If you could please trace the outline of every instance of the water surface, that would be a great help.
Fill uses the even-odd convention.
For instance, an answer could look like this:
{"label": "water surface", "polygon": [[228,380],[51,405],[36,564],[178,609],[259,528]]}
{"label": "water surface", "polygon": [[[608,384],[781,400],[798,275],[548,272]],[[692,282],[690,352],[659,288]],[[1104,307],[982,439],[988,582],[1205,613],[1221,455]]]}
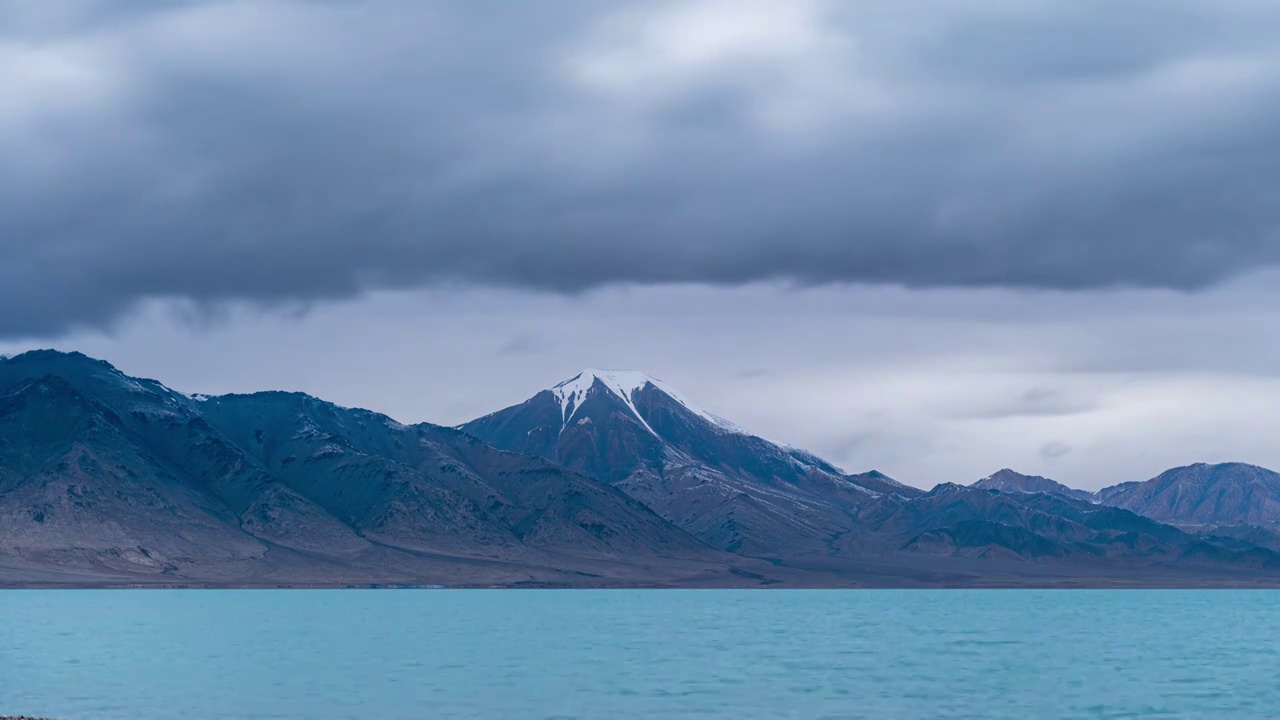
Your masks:
{"label": "water surface", "polygon": [[1280,714],[1280,592],[1239,591],[155,591],[0,591],[0,713],[27,713],[76,720],[427,718],[1264,718]]}

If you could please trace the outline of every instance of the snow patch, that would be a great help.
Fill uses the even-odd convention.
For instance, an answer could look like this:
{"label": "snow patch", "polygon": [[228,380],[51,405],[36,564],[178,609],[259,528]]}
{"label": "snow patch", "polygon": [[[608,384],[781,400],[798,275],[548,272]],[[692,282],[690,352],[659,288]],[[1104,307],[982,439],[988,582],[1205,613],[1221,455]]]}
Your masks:
{"label": "snow patch", "polygon": [[314,452],[311,456],[312,459],[318,459],[344,455],[346,451],[343,447],[333,444],[326,444]]}
{"label": "snow patch", "polygon": [[622,400],[637,420],[654,436],[658,436],[641,415],[635,405],[633,399],[633,394],[650,384],[679,403],[689,411],[725,432],[747,435],[742,428],[699,407],[678,391],[657,379],[637,371],[621,370],[604,370],[591,368],[555,386],[550,390],[560,402],[562,413],[562,428],[567,427],[582,404],[594,383],[598,380],[612,393]]}
{"label": "snow patch", "polygon": [[587,369],[575,376],[554,386],[551,391],[560,402],[562,413],[562,428],[567,426],[583,403],[597,379],[612,393],[624,402],[635,417],[655,438],[658,434],[651,428],[638,411],[632,399],[633,393],[649,383],[650,379],[642,373],[631,371],[615,371],[592,369]]}
{"label": "snow patch", "polygon": [[821,466],[825,465],[833,468],[841,474],[847,474],[845,470],[831,463],[809,451],[786,443],[773,443],[784,451],[784,452],[791,461],[802,466],[808,467]]}

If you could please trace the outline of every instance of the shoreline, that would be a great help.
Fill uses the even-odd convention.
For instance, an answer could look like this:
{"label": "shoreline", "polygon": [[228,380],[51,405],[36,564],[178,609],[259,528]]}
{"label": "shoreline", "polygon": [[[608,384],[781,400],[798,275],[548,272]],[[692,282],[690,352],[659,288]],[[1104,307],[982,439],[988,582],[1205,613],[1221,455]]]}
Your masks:
{"label": "shoreline", "polygon": [[[144,590],[349,590],[353,591],[372,590],[435,590],[439,591],[480,590],[558,590],[597,591],[622,590],[681,591],[713,590],[736,591],[802,591],[806,590],[847,591],[907,590],[924,591],[989,590],[1280,590],[1280,581],[1271,580],[1251,582],[1229,581],[1176,582],[1148,581],[1079,581],[1065,580],[1058,582],[1007,582],[921,585],[867,584],[781,584],[765,586],[670,585],[666,584],[572,585],[550,583],[528,584],[467,584],[445,585],[433,584],[247,583],[28,583],[0,584],[0,592],[29,590]],[[0,720],[10,720],[10,716],[0,716]]]}

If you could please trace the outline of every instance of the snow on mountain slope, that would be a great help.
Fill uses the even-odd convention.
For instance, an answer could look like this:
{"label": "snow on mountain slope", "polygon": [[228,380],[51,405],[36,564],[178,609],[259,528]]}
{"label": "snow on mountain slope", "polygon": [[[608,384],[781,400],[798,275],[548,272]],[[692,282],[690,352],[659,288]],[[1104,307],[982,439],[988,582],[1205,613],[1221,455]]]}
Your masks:
{"label": "snow on mountain slope", "polygon": [[552,387],[550,391],[560,402],[564,426],[568,425],[597,381],[624,402],[643,426],[656,436],[656,432],[650,427],[634,403],[633,395],[650,385],[662,391],[694,414],[705,420],[715,427],[730,433],[749,434],[740,427],[699,407],[678,391],[653,377],[637,371],[625,370],[606,370],[587,368],[577,375]]}

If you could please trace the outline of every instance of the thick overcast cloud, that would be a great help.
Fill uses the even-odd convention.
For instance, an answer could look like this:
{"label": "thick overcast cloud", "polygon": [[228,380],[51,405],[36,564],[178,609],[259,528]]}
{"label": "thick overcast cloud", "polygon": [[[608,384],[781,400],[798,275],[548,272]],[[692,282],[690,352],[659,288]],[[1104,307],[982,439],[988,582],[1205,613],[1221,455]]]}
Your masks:
{"label": "thick overcast cloud", "polygon": [[971,480],[1006,465],[1092,489],[1196,461],[1238,460],[1280,467],[1280,240],[1280,4],[1263,0],[863,0],[551,0],[523,3],[494,0],[201,0],[150,2],[12,0],[0,4],[0,353],[48,345],[84,351],[190,392],[298,389],[407,420],[457,423],[520,400],[588,365],[645,369],[753,432],[814,450],[853,471],[875,467],[918,485]]}
{"label": "thick overcast cloud", "polygon": [[878,283],[919,287],[1016,287],[1072,290],[1121,286],[1198,289],[1280,261],[1280,5],[1262,0],[976,0],[961,2],[734,0],[500,2],[215,0],[172,3],[17,0],[0,6],[0,337],[51,336],[75,327],[108,325],[147,298],[300,303],[444,283],[572,292],[620,283]]}

